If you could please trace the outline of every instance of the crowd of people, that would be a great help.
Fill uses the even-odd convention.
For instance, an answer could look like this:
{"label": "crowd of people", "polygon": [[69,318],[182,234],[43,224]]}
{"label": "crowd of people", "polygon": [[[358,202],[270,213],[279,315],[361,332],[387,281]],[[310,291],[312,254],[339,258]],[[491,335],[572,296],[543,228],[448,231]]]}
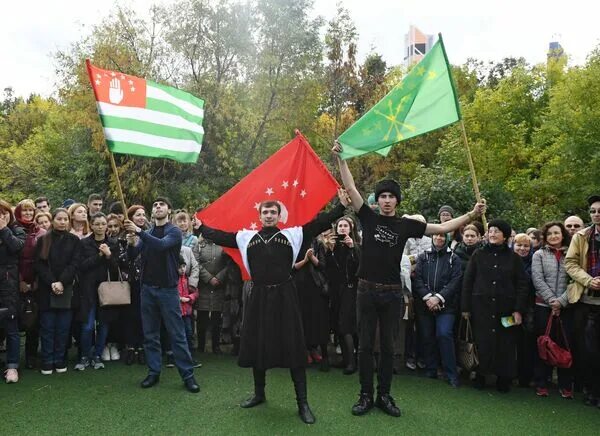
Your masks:
{"label": "crowd of people", "polygon": [[[16,383],[23,374],[20,364],[45,374],[104,369],[114,361],[149,367],[141,387],[148,388],[158,384],[162,366],[177,368],[187,390],[199,392],[193,369],[201,366],[201,353],[232,351],[241,366],[253,368],[254,394],[240,405],[249,409],[265,402],[265,370],[276,367],[290,368],[301,420],[312,424],[316,419],[308,406],[305,368],[312,365],[324,372],[339,368],[346,376],[359,372],[360,396],[351,413],[362,416],[374,406],[395,417],[402,414],[390,394],[392,374],[409,370],[428,378],[445,380],[452,389],[467,383],[480,390],[493,380],[498,391],[507,393],[516,382],[541,398],[551,394],[554,367],[538,353],[537,339],[549,333],[562,348],[571,351],[572,363],[556,369],[559,396],[572,400],[578,391],[587,405],[600,406],[600,195],[588,198],[590,225],[574,215],[517,233],[506,220],[493,219],[484,227],[479,217],[486,210],[483,203],[459,218],[451,206],[441,205],[437,223],[427,223],[423,215],[395,215],[401,189],[392,179],[379,182],[366,202],[360,196],[345,162],[338,160],[343,183],[338,205],[300,228],[279,229],[280,204],[264,201],[259,208],[262,231],[227,233],[208,227],[186,210],[173,208],[168,198],[158,197],[149,212],[142,204],[123,209],[119,201],[106,208],[102,196],[93,193],[85,204],[70,200],[52,210],[48,198],[24,199],[14,206],[0,199],[0,327],[6,350],[5,383]],[[472,329],[478,365],[473,368],[460,367],[456,344],[466,322]],[[129,283],[129,304],[103,304],[97,291],[106,282]],[[243,281],[239,266],[224,252],[224,247],[238,248],[253,280]],[[372,376],[378,371],[376,399]]]}

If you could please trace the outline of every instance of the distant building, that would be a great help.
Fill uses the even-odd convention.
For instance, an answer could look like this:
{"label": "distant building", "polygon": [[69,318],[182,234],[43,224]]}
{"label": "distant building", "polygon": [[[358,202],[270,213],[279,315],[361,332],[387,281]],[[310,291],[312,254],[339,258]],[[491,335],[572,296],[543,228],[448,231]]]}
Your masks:
{"label": "distant building", "polygon": [[555,41],[549,43],[549,47],[547,55],[548,60],[553,59],[560,59],[566,56],[564,50],[559,42]]}
{"label": "distant building", "polygon": [[405,36],[405,51],[404,62],[407,67],[420,61],[424,56],[428,52],[435,42],[434,35],[428,35],[424,33],[415,26],[411,25],[408,32]]}

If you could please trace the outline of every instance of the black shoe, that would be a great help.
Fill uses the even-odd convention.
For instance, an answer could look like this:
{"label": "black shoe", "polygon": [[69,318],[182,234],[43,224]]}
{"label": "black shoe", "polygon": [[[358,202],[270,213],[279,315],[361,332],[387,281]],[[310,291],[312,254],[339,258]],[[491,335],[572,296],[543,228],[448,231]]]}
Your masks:
{"label": "black shoe", "polygon": [[305,401],[298,404],[298,413],[300,417],[301,420],[306,424],[314,424],[316,420],[316,419],[309,406],[307,402]]}
{"label": "black shoe", "polygon": [[171,368],[175,367],[175,362],[174,355],[172,354],[167,354],[166,357],[166,366],[167,368]]}
{"label": "black shoe", "polygon": [[196,368],[200,368],[202,367],[202,363],[197,361],[193,361],[192,364],[193,367]]}
{"label": "black shoe", "polygon": [[356,367],[354,364],[346,366],[343,370],[343,374],[346,375],[350,375],[355,373],[356,371]]}
{"label": "black shoe", "polygon": [[484,389],[486,383],[485,376],[479,374],[478,373],[472,381],[472,384],[473,388],[480,390]]}
{"label": "black shoe", "polygon": [[396,417],[401,416],[401,412],[399,408],[395,404],[393,398],[388,393],[383,395],[378,395],[378,396],[375,402],[375,406],[382,410],[385,413],[391,416]]}
{"label": "black shoe", "polygon": [[370,411],[374,406],[372,396],[368,394],[360,393],[359,399],[357,403],[353,405],[352,410],[352,414],[356,416],[360,416],[364,415]]}
{"label": "black shoe", "polygon": [[141,387],[144,388],[148,388],[152,387],[158,383],[159,381],[159,375],[153,375],[151,374],[146,377],[141,383]]}
{"label": "black shoe", "polygon": [[267,400],[266,399],[264,395],[263,396],[254,394],[249,398],[240,403],[240,407],[243,408],[251,408],[263,403]]}
{"label": "black shoe", "polygon": [[194,377],[193,376],[183,381],[185,382],[184,383],[185,387],[189,392],[194,393],[198,393],[200,390],[200,388],[196,381]]}
{"label": "black shoe", "polygon": [[130,366],[136,361],[137,353],[132,349],[126,349],[125,354],[125,364],[129,366]]}
{"label": "black shoe", "polygon": [[36,358],[34,357],[28,357],[27,356],[25,365],[26,369],[35,369],[35,364]]}

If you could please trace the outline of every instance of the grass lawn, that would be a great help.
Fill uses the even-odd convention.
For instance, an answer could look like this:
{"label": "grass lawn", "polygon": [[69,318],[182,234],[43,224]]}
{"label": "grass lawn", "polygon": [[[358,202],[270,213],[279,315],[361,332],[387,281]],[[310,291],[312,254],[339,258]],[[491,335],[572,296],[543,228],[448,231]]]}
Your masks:
{"label": "grass lawn", "polygon": [[252,390],[251,370],[239,368],[232,356],[199,355],[204,366],[195,373],[202,390],[199,394],[191,394],[184,390],[176,369],[164,369],[160,383],[154,388],[143,390],[138,386],[147,370],[139,365],[128,367],[120,362],[108,363],[105,370],[76,372],[71,369],[65,374],[42,375],[38,372],[22,369],[19,384],[0,385],[0,435],[67,434],[148,434],[271,435],[294,434],[355,435],[405,434],[542,435],[559,434],[600,435],[600,410],[582,405],[580,393],[574,401],[562,400],[554,390],[549,398],[537,398],[531,389],[514,388],[509,394],[500,395],[493,389],[478,391],[466,386],[454,391],[442,381],[421,378],[408,373],[395,376],[392,392],[403,413],[401,418],[392,418],[375,409],[365,417],[354,417],[349,413],[358,393],[358,375],[345,376],[335,369],[326,374],[312,368],[308,371],[309,401],[318,422],[311,426],[304,425],[297,416],[293,387],[288,370],[272,370],[267,373],[267,403],[250,410],[241,409],[238,405]]}

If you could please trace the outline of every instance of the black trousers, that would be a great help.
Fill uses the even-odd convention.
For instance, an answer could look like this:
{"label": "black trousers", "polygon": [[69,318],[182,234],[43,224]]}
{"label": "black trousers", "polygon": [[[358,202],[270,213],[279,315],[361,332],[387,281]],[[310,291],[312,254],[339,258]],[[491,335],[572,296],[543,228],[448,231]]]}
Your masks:
{"label": "black trousers", "polygon": [[596,398],[600,398],[600,306],[586,304],[579,302],[573,308],[574,314],[575,354],[574,352],[575,374],[580,376],[584,387]]}
{"label": "black trousers", "polygon": [[[305,403],[307,402],[307,389],[306,372],[305,368],[302,367],[298,368],[291,368],[290,373],[294,386],[296,394],[296,399],[298,404]],[[265,397],[266,374],[266,370],[253,368],[253,372],[255,395],[262,397]]]}
{"label": "black trousers", "polygon": [[374,394],[373,375],[374,371],[373,350],[377,326],[379,322],[380,342],[380,359],[378,367],[378,394],[382,395],[389,394],[393,375],[394,337],[394,329],[401,316],[404,301],[400,287],[396,290],[383,290],[375,289],[374,284],[360,281],[358,286],[357,303],[357,312],[359,343],[359,375],[361,387],[361,392],[370,395]]}
{"label": "black trousers", "polygon": [[212,350],[219,348],[222,319],[222,312],[214,311],[197,311],[197,327],[198,347],[198,351],[204,352],[206,343],[206,333],[209,326],[211,330]]}

